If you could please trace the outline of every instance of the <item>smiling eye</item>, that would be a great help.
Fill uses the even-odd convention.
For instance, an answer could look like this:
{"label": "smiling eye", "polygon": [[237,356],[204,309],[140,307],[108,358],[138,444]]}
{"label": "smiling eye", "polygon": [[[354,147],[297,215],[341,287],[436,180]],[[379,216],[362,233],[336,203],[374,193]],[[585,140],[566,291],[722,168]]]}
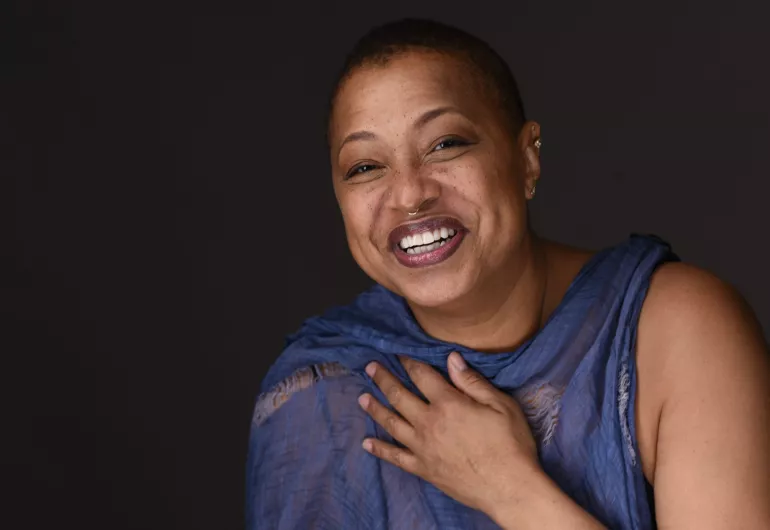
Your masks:
{"label": "smiling eye", "polygon": [[448,138],[443,140],[435,146],[434,151],[443,150],[450,148],[455,147],[466,145],[467,143],[457,138]]}
{"label": "smiling eye", "polygon": [[357,175],[363,174],[367,172],[371,171],[377,168],[377,166],[370,164],[362,164],[355,167],[350,170],[345,176],[345,180],[349,179]]}

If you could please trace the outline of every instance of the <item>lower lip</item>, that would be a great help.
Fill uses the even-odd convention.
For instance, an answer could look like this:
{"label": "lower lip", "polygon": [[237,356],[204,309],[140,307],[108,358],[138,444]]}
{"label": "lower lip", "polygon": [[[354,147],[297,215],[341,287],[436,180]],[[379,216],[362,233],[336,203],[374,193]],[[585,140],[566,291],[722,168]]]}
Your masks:
{"label": "lower lip", "polygon": [[394,251],[396,258],[402,265],[413,268],[424,267],[437,264],[442,262],[449,258],[458,248],[465,236],[465,231],[459,231],[443,245],[432,251],[419,254],[409,254],[404,251],[397,245]]}

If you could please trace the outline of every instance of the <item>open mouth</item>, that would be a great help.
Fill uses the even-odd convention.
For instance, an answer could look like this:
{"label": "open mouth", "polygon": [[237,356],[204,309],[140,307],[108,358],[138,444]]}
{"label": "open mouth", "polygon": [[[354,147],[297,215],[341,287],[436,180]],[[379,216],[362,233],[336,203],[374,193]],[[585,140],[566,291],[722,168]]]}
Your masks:
{"label": "open mouth", "polygon": [[439,263],[449,258],[458,248],[465,236],[467,231],[460,222],[455,219],[447,217],[428,219],[398,227],[390,234],[390,240],[396,259],[403,265],[410,267],[422,267]]}
{"label": "open mouth", "polygon": [[432,232],[428,231],[420,234],[405,236],[399,243],[399,247],[405,252],[410,255],[418,255],[435,250],[443,246],[456,236],[457,232],[454,228],[441,227],[436,229]]}

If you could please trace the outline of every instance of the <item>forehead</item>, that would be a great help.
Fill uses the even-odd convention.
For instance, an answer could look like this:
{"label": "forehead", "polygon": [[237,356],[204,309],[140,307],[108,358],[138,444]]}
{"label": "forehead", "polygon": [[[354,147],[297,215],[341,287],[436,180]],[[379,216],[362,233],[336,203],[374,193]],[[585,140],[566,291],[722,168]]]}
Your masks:
{"label": "forehead", "polygon": [[409,52],[391,58],[383,64],[364,65],[355,69],[342,84],[335,98],[330,131],[332,143],[342,135],[356,129],[365,129],[412,118],[430,107],[451,106],[458,109],[469,118],[475,120],[487,118],[494,113],[490,107],[496,108],[488,90],[483,90],[479,78],[479,73],[463,59],[433,52]]}

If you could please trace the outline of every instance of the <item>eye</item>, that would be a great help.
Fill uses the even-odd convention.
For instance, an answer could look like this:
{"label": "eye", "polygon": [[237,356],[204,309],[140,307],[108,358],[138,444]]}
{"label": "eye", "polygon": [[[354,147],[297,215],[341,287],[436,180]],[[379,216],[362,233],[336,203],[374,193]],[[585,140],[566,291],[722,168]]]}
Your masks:
{"label": "eye", "polygon": [[347,180],[358,175],[363,174],[378,168],[373,164],[362,164],[352,168],[345,176],[343,180]]}
{"label": "eye", "polygon": [[467,145],[467,142],[455,137],[451,137],[443,140],[434,147],[433,151],[445,150],[449,148],[462,146]]}

